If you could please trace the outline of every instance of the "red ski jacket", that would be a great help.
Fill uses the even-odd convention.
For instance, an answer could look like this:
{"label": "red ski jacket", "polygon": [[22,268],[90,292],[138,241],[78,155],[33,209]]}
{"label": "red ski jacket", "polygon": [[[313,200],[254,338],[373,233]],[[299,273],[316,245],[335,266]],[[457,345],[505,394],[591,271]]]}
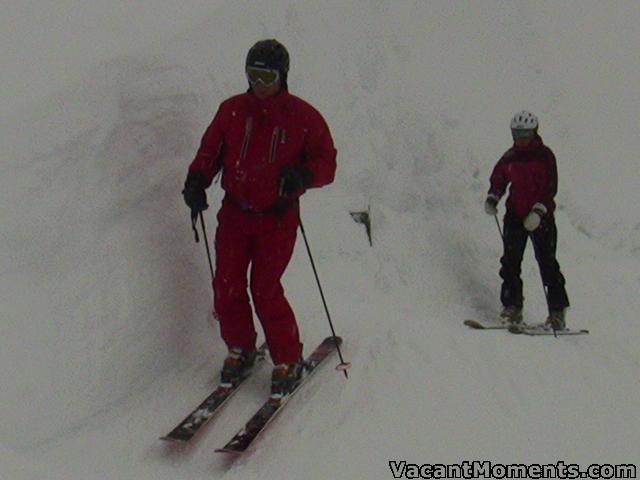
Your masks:
{"label": "red ski jacket", "polygon": [[267,211],[280,202],[278,179],[283,165],[304,165],[312,172],[312,181],[310,188],[320,187],[333,182],[336,168],[336,152],[328,126],[319,112],[305,101],[283,89],[278,95],[261,100],[249,92],[232,97],[223,102],[203,137],[199,150],[188,170],[204,173],[209,187],[218,171],[222,171],[222,186],[230,200],[244,210],[258,212]]}
{"label": "red ski jacket", "polygon": [[555,211],[555,203],[554,198],[557,192],[557,169],[555,156],[551,150],[545,145],[540,137],[536,136],[527,147],[516,147],[515,145],[504,154],[495,166],[490,179],[490,188],[488,193],[502,197],[510,183],[510,190],[506,205],[507,210],[523,219],[528,214],[535,203],[543,203],[549,213]]}

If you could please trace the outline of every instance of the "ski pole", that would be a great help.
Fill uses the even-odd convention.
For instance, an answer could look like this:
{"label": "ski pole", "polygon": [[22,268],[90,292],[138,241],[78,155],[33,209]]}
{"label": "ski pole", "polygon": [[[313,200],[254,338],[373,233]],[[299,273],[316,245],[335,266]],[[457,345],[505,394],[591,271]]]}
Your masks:
{"label": "ski pole", "polygon": [[[203,234],[206,251],[212,280],[213,281],[214,277],[214,273],[212,263],[211,255],[206,231],[206,227],[202,211],[200,211],[199,214],[202,227]],[[196,229],[198,214],[193,210],[191,216],[192,223],[192,227],[194,231],[195,237],[195,242],[199,244],[199,238],[197,228]]]}
{"label": "ski pole", "polygon": [[200,213],[200,217],[203,233],[203,234],[206,250],[212,281],[214,280],[214,272],[212,262],[211,255],[209,247],[209,243],[207,237],[206,228],[204,219],[202,211]]}
{"label": "ski pole", "polygon": [[494,214],[494,218],[496,222],[496,223],[500,236],[504,242],[504,237],[500,224],[497,214],[495,216]]}
{"label": "ski pole", "polygon": [[300,227],[306,248],[314,274],[319,290],[320,294],[328,320],[341,363],[335,368],[344,372],[345,378],[348,378],[347,370],[352,365],[348,362],[345,362],[337,338],[333,324],[323,292],[312,254],[309,245],[304,227],[299,215],[299,221]]}

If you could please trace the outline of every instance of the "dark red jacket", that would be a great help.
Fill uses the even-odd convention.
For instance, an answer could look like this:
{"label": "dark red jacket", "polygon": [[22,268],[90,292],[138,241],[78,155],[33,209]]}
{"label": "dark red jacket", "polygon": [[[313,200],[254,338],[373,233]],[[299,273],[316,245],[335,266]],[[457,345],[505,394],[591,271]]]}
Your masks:
{"label": "dark red jacket", "polygon": [[557,192],[557,169],[555,156],[551,150],[545,145],[540,137],[536,136],[528,147],[516,147],[515,145],[506,152],[497,163],[490,178],[490,186],[489,193],[502,197],[510,183],[509,196],[506,203],[507,210],[521,218],[525,217],[530,211],[533,205],[538,202],[545,205],[549,214],[555,210],[555,203],[554,198]]}
{"label": "dark red jacket", "polygon": [[310,187],[320,187],[333,181],[336,168],[336,150],[327,124],[318,111],[305,101],[285,91],[262,101],[249,92],[232,97],[223,102],[203,137],[199,150],[188,170],[204,173],[209,186],[216,174],[222,170],[222,186],[230,200],[244,209],[255,211],[264,211],[280,202],[278,179],[282,166],[304,164],[311,172],[313,177]]}

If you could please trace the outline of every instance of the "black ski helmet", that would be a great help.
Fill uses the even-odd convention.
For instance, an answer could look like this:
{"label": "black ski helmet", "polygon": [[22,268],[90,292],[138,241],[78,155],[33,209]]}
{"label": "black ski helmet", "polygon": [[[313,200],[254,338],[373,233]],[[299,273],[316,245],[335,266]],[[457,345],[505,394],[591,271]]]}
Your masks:
{"label": "black ski helmet", "polygon": [[287,49],[275,39],[268,39],[259,41],[251,47],[247,55],[245,65],[245,69],[250,66],[275,70],[278,70],[281,81],[281,86],[287,90],[287,76],[289,69],[289,55]]}

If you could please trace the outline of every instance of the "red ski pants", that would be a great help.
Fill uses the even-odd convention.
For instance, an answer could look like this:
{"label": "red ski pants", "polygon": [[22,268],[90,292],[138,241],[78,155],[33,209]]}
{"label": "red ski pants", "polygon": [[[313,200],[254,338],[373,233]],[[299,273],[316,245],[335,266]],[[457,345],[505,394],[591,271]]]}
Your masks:
{"label": "red ski pants", "polygon": [[[235,347],[250,351],[255,350],[257,334],[254,325],[250,300],[247,290],[249,286],[255,311],[262,325],[271,356],[274,364],[293,363],[299,360],[302,354],[302,348],[295,316],[284,294],[281,278],[291,258],[295,244],[298,224],[296,207],[292,206],[283,214],[259,215],[244,211],[225,201],[218,215],[218,225],[215,238],[216,268],[213,284],[215,313],[220,323],[221,336],[229,348]],[[249,265],[251,265],[249,285],[247,280]]]}

